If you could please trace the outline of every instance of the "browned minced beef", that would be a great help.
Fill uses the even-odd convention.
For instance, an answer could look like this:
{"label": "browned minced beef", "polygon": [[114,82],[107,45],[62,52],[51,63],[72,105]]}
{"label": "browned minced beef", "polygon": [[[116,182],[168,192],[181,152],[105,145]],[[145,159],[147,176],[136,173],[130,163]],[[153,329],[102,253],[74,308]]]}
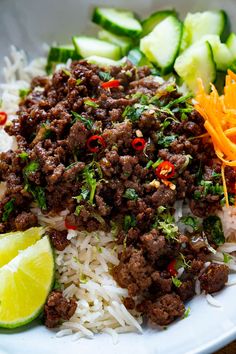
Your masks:
{"label": "browned minced beef", "polygon": [[64,297],[63,296],[61,291],[55,290],[50,293],[44,308],[45,325],[49,328],[57,327],[63,320],[69,320],[73,315],[77,307],[76,302],[73,298],[69,299],[69,300]]}
{"label": "browned minced beef", "polygon": [[67,231],[65,230],[61,231],[53,229],[50,229],[48,232],[49,236],[54,247],[59,251],[63,251],[70,242],[69,241],[67,238]]}
{"label": "browned minced beef", "polygon": [[183,316],[185,312],[185,308],[183,303],[178,295],[171,293],[172,294],[167,294],[159,297],[157,301],[153,302],[146,301],[148,302],[145,305],[148,317],[152,323],[157,325],[164,326],[168,325],[170,323],[175,319]]}
{"label": "browned minced beef", "polygon": [[[193,235],[184,235],[170,230],[175,200],[188,201],[193,214],[201,217],[216,212],[224,201],[224,197],[220,172],[221,163],[216,158],[212,144],[206,139],[198,138],[205,132],[203,119],[193,108],[189,99],[179,101],[180,96],[175,85],[169,82],[158,83],[148,67],[135,67],[129,62],[120,67],[102,68],[83,61],[73,61],[70,69],[56,71],[52,77],[38,77],[33,79],[30,93],[20,104],[17,118],[4,129],[17,140],[18,150],[0,153],[0,181],[6,182],[7,190],[0,203],[0,231],[22,230],[38,223],[30,211],[32,203],[37,203],[43,213],[55,214],[65,209],[69,210],[65,225],[90,232],[98,229],[108,230],[112,227],[111,219],[116,226],[118,243],[123,245],[124,251],[119,255],[120,263],[113,271],[114,276],[120,286],[128,289],[129,297],[125,301],[127,308],[139,308],[155,324],[166,324],[183,315],[183,301],[190,299],[194,293],[194,283],[209,257],[207,246],[201,234],[197,243]],[[175,173],[168,183],[156,175],[157,163],[167,160],[174,165]],[[60,251],[67,246],[66,232],[51,230],[50,234],[53,245]],[[179,284],[173,281],[174,273],[167,269],[173,260],[185,267]],[[108,89],[103,88],[104,76],[107,72],[121,83],[119,87]],[[97,152],[93,153],[88,146],[88,140],[93,134],[103,139],[104,144],[97,146]],[[236,171],[227,166],[225,173],[229,191],[236,179]],[[144,151],[136,151],[132,145],[133,139],[141,136],[146,142]],[[57,317],[56,307],[49,302],[45,309]],[[66,307],[67,314],[58,317],[68,318],[70,307]],[[160,207],[165,207],[166,211],[160,216]],[[58,298],[62,295],[52,293]],[[201,279],[207,278],[206,272]]]}
{"label": "browned minced beef", "polygon": [[200,280],[201,288],[207,293],[213,293],[218,291],[222,289],[225,285],[225,284],[228,280],[229,269],[226,265],[218,264],[210,264],[204,272],[200,277],[199,280]]}

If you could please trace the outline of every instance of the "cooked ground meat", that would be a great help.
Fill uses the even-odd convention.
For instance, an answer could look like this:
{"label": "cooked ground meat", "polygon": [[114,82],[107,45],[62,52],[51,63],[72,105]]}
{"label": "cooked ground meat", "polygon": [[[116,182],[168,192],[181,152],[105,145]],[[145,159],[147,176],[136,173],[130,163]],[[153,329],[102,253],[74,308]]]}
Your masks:
{"label": "cooked ground meat", "polygon": [[69,240],[67,238],[67,230],[59,231],[54,229],[50,229],[48,232],[49,236],[54,247],[59,251],[63,251],[66,247],[66,246],[70,244]]}
{"label": "cooked ground meat", "polygon": [[[52,215],[65,209],[69,210],[65,224],[82,231],[109,230],[114,222],[117,230],[117,242],[123,245],[119,265],[113,269],[114,277],[120,286],[128,289],[129,298],[123,300],[127,308],[139,308],[154,324],[165,325],[184,314],[183,302],[194,296],[194,282],[201,272],[209,253],[204,239],[199,236],[201,242],[196,243],[191,234],[181,235],[174,221],[174,205],[177,200],[188,201],[193,214],[202,217],[215,212],[224,201],[220,164],[215,156],[212,144],[197,137],[205,132],[203,119],[191,106],[190,100],[179,102],[181,96],[176,87],[168,82],[161,84],[155,78],[148,67],[135,68],[129,61],[121,67],[110,67],[109,74],[121,83],[118,88],[104,89],[101,72],[108,70],[82,60],[72,62],[69,75],[63,70],[56,71],[52,77],[38,77],[33,79],[30,93],[20,104],[17,118],[4,129],[17,140],[18,150],[0,153],[0,181],[6,182],[7,190],[0,203],[0,231],[23,230],[37,224],[37,219],[30,210],[33,201],[45,213]],[[60,292],[52,292],[45,307],[46,324],[51,327],[70,317],[75,310],[74,300],[66,301]],[[226,281],[226,268],[220,273],[215,266],[210,266],[200,278],[202,288],[209,292],[219,290]],[[68,245],[65,231],[50,230],[49,234],[55,248],[60,251]],[[232,168],[226,167],[225,172],[227,187],[233,186],[236,174]],[[162,161],[168,161],[174,174],[161,175],[157,172]],[[175,285],[176,270],[172,266],[174,262],[184,270],[179,287]],[[143,143],[143,149],[138,149],[134,142],[138,137]],[[210,279],[209,272],[213,274],[214,284]]]}
{"label": "cooked ground meat", "polygon": [[200,277],[199,279],[201,284],[201,288],[207,293],[213,293],[218,291],[222,289],[225,285],[225,284],[228,280],[229,269],[226,265],[218,264],[210,264],[204,272]]}
{"label": "cooked ground meat", "polygon": [[73,315],[76,309],[77,305],[76,306],[76,301],[72,298],[68,300],[64,297],[63,296],[61,291],[55,290],[53,291],[52,291],[48,297],[46,304],[44,308],[44,319],[45,325],[49,328],[57,327],[63,320],[69,320]]}
{"label": "cooked ground meat", "polygon": [[179,296],[173,293],[174,294],[167,294],[160,297],[159,297],[157,301],[153,302],[148,302],[146,306],[147,306],[147,316],[150,321],[156,325],[165,326],[172,322],[173,322],[173,320],[184,315],[185,309],[184,305]]}

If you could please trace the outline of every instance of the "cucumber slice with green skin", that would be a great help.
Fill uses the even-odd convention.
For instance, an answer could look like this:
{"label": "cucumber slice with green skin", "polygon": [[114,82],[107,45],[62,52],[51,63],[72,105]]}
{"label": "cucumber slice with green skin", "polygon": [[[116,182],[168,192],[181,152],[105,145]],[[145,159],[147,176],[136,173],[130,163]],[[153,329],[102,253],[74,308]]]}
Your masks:
{"label": "cucumber slice with green skin", "polygon": [[205,37],[204,35],[200,41],[203,42],[207,41],[210,43],[213,53],[214,60],[216,64],[217,70],[221,71],[225,71],[232,65],[233,61],[233,56],[226,44],[222,43],[221,44],[220,37],[217,35],[206,35]]}
{"label": "cucumber slice with green skin", "polygon": [[110,32],[105,30],[102,30],[98,32],[98,38],[105,41],[112,43],[119,46],[121,50],[121,52],[123,56],[126,55],[130,48],[131,48],[133,41],[129,38],[122,36],[118,36]]}
{"label": "cucumber slice with green skin", "polygon": [[210,83],[215,81],[216,77],[216,65],[213,58],[213,54],[211,46],[208,42],[198,42],[190,47],[176,59],[175,63],[174,68],[177,73],[184,81],[187,85],[190,90],[196,93],[198,88],[197,79],[201,78],[204,86],[207,91],[210,87]]}
{"label": "cucumber slice with green skin", "polygon": [[236,35],[235,33],[231,33],[226,42],[227,47],[228,47],[232,54],[233,58],[233,60],[236,60]]}
{"label": "cucumber slice with green skin", "polygon": [[114,44],[91,37],[84,36],[80,36],[78,37],[74,36],[72,39],[74,45],[77,53],[83,57],[84,58],[95,55],[100,56],[111,59],[116,60],[120,59],[121,55],[121,52],[120,47]]}
{"label": "cucumber slice with green skin", "polygon": [[204,35],[213,34],[223,36],[226,30],[228,23],[227,17],[226,13],[222,10],[218,11],[211,11],[199,12],[192,14],[193,13],[188,13],[184,21],[183,36],[181,46],[181,51],[185,50],[188,47],[197,41],[201,39]]}
{"label": "cucumber slice with green skin", "polygon": [[92,17],[92,21],[107,30],[115,34],[123,36],[136,37],[140,35],[142,31],[141,25],[132,12],[124,10],[120,10],[111,8],[102,8],[96,7],[94,10]]}
{"label": "cucumber slice with green skin", "polygon": [[100,67],[108,68],[112,66],[120,66],[124,64],[126,60],[126,58],[122,58],[121,60],[117,60],[117,61],[107,58],[99,56],[94,56],[96,55],[88,57],[86,59],[88,63],[94,64]]}
{"label": "cucumber slice with green skin", "polygon": [[53,69],[55,65],[59,63],[63,63],[67,62],[68,59],[77,60],[81,58],[77,53],[74,47],[71,43],[71,45],[65,45],[55,46],[51,47],[48,54],[46,70],[49,74]]}
{"label": "cucumber slice with green skin", "polygon": [[145,19],[141,22],[143,29],[142,33],[142,37],[146,36],[148,34],[162,21],[169,16],[176,16],[177,18],[177,12],[174,10],[162,10],[164,11],[159,11],[152,13],[149,17]]}
{"label": "cucumber slice with green skin", "polygon": [[133,48],[135,49],[130,50],[129,54],[128,52],[127,58],[133,65],[138,66],[142,66],[147,65],[145,66],[153,67],[152,63],[148,60],[146,56],[137,48]]}
{"label": "cucumber slice with green skin", "polygon": [[174,16],[169,16],[155,27],[151,33],[141,39],[140,43],[140,47],[141,51],[145,54],[147,58],[159,68],[161,69],[162,74],[167,74],[171,72],[173,68],[174,62],[178,54],[181,41],[182,33],[182,23]]}

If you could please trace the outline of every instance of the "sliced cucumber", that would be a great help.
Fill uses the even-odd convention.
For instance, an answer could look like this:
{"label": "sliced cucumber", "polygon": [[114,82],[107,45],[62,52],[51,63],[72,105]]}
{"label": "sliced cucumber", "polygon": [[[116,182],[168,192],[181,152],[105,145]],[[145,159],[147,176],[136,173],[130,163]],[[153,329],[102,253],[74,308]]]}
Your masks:
{"label": "sliced cucumber", "polygon": [[76,37],[75,35],[72,39],[73,43],[78,54],[80,55],[84,58],[95,55],[105,57],[111,59],[116,60],[120,59],[121,55],[121,52],[120,47],[114,44],[91,37],[84,36]]}
{"label": "sliced cucumber", "polygon": [[124,64],[126,60],[126,58],[122,58],[121,60],[117,60],[117,61],[107,58],[99,56],[95,56],[95,55],[86,58],[87,62],[92,63],[90,64],[95,64],[101,67],[108,68],[111,66],[120,66]]}
{"label": "sliced cucumber", "polygon": [[56,64],[61,63],[65,63],[69,59],[76,60],[81,58],[75,50],[74,46],[71,44],[72,45],[68,45],[52,46],[50,49],[48,54],[47,63],[46,69],[49,74],[53,69]]}
{"label": "sliced cucumber", "polygon": [[181,40],[182,32],[182,23],[174,16],[169,16],[155,27],[151,33],[141,39],[140,43],[140,47],[141,51],[145,54],[148,59],[155,64],[162,70],[162,74],[166,74],[172,71],[175,59],[178,54]]}
{"label": "sliced cucumber", "polygon": [[127,37],[123,36],[119,36],[114,34],[110,32],[105,30],[102,30],[98,32],[98,38],[105,41],[112,43],[119,46],[121,49],[121,51],[122,55],[126,55],[130,48],[131,48],[133,41],[133,40]]}
{"label": "sliced cucumber", "polygon": [[234,60],[236,60],[236,35],[235,33],[231,33],[226,42],[227,47],[228,47],[232,54]]}
{"label": "sliced cucumber", "polygon": [[100,25],[105,29],[115,34],[123,36],[136,37],[140,35],[142,31],[141,25],[132,12],[124,10],[120,10],[111,8],[100,8],[98,7],[94,9],[92,20],[93,22]]}
{"label": "sliced cucumber", "polygon": [[152,13],[149,17],[145,19],[141,22],[143,29],[142,33],[142,37],[145,36],[151,32],[154,28],[158,24],[162,21],[169,16],[176,16],[177,18],[177,14],[175,10],[162,10],[164,11],[159,11]]}
{"label": "sliced cucumber", "polygon": [[233,56],[226,44],[222,43],[221,44],[220,37],[217,35],[206,35],[205,37],[204,35],[200,41],[204,42],[207,41],[210,43],[213,53],[214,60],[216,64],[217,68],[217,70],[222,71],[226,71],[231,65],[233,61]]}
{"label": "sliced cucumber", "polygon": [[133,65],[138,66],[143,66],[145,65],[153,67],[151,66],[153,66],[149,60],[147,58],[139,49],[140,48],[135,48],[131,50],[130,50],[127,56],[127,58]]}
{"label": "sliced cucumber", "polygon": [[200,39],[205,35],[211,34],[215,34],[221,36],[222,36],[227,26],[227,16],[224,11],[220,10],[221,11],[211,11],[199,12],[192,14],[193,13],[188,13],[185,19],[184,23],[183,36],[181,46],[181,51],[182,51]]}
{"label": "sliced cucumber", "polygon": [[183,53],[177,58],[175,63],[174,68],[178,75],[184,80],[187,85],[189,89],[195,93],[197,92],[197,79],[200,78],[202,79],[205,89],[209,91],[210,83],[215,81],[216,75],[216,66],[213,57],[213,53],[210,44],[207,42],[199,42],[189,47],[184,53]]}

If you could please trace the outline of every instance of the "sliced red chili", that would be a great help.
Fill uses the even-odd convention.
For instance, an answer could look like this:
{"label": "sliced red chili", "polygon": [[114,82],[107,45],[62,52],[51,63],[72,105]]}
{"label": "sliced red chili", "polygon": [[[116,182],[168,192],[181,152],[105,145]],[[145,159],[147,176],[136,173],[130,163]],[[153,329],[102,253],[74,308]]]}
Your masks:
{"label": "sliced red chili", "polygon": [[158,178],[163,179],[168,179],[173,177],[175,173],[175,168],[173,164],[171,162],[167,161],[164,161],[159,164],[160,165],[156,168],[155,172]]}
{"label": "sliced red chili", "polygon": [[102,86],[102,88],[106,89],[111,88],[115,88],[119,86],[120,85],[120,81],[115,79],[112,79],[106,82],[103,82],[101,86]]}
{"label": "sliced red chili", "polygon": [[5,125],[5,124],[7,120],[7,114],[4,112],[0,112],[0,125]]}
{"label": "sliced red chili", "polygon": [[99,151],[101,147],[105,148],[106,147],[106,143],[104,139],[101,136],[97,135],[92,135],[87,141],[87,147],[89,150],[89,151],[94,153]]}
{"label": "sliced red chili", "polygon": [[76,230],[77,229],[76,226],[72,225],[70,225],[65,219],[65,228],[69,230]]}
{"label": "sliced red chili", "polygon": [[176,259],[174,259],[168,264],[167,269],[169,272],[171,276],[176,276],[178,273],[176,269]]}
{"label": "sliced red chili", "polygon": [[131,144],[132,144],[133,149],[137,151],[142,151],[144,148],[146,144],[146,142],[144,138],[136,138],[134,139],[133,139]]}

